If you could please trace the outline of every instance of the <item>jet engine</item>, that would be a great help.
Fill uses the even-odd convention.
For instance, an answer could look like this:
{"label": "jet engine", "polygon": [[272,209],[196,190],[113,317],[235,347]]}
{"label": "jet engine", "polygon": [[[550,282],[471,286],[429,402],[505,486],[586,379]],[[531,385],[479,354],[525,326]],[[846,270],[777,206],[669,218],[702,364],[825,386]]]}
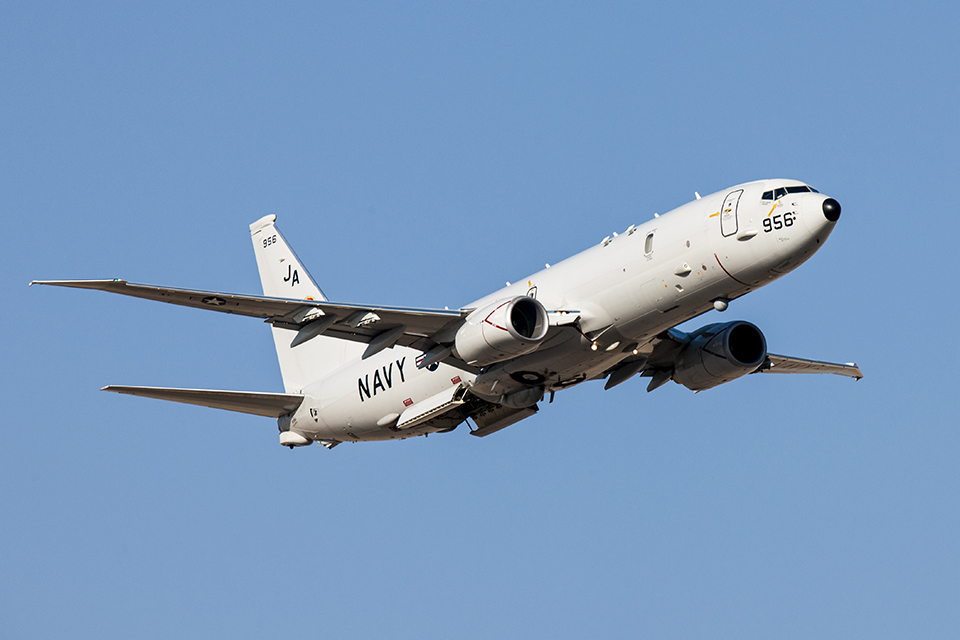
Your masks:
{"label": "jet engine", "polygon": [[529,353],[535,350],[546,335],[548,328],[548,315],[543,305],[535,299],[527,296],[521,296],[510,299],[498,301],[472,312],[457,332],[454,345],[456,355],[469,364],[484,366]]}
{"label": "jet engine", "polygon": [[698,391],[711,388],[753,372],[764,362],[767,354],[766,341],[761,331],[752,323],[741,321],[707,325],[690,334],[686,344],[677,355],[675,362],[674,379],[691,390]]}

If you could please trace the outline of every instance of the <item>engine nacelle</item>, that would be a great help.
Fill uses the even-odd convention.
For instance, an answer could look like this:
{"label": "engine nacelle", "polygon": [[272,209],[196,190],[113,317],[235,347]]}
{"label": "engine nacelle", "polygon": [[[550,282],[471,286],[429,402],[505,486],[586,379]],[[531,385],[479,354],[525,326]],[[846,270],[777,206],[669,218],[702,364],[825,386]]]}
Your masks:
{"label": "engine nacelle", "polygon": [[546,335],[549,323],[547,312],[543,305],[535,299],[527,296],[521,296],[506,300],[500,300],[471,313],[457,332],[454,344],[456,355],[469,364],[484,366],[529,353],[535,350]]}
{"label": "engine nacelle", "polygon": [[766,341],[761,331],[752,323],[741,321],[708,325],[689,335],[688,341],[678,354],[675,361],[674,379],[691,390],[698,391],[711,388],[753,372],[764,362],[767,354]]}

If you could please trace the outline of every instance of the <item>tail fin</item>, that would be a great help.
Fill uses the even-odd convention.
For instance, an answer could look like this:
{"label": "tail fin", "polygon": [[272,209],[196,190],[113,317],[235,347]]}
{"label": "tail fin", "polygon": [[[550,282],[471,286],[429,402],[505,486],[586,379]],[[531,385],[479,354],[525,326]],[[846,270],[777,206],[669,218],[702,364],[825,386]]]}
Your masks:
{"label": "tail fin", "polygon": [[263,217],[250,225],[251,234],[264,295],[273,297],[318,300],[323,301],[327,299],[307,271],[275,225],[276,216],[271,214]]}
{"label": "tail fin", "polygon": [[[268,215],[249,225],[264,295],[274,297],[325,301],[327,299],[275,225],[276,215]],[[320,380],[341,366],[347,359],[358,356],[364,345],[357,345],[334,338],[319,336],[296,347],[289,346],[297,332],[273,326],[272,330],[285,390],[289,393],[301,393],[305,386]]]}

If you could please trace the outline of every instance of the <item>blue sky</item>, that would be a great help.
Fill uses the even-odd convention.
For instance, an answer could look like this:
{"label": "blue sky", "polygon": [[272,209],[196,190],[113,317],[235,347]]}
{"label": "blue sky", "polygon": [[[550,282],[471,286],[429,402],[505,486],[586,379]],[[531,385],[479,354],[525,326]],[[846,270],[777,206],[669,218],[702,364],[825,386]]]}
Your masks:
{"label": "blue sky", "polygon": [[[960,11],[951,3],[851,5],[830,2],[579,6],[567,3],[163,4],[7,2],[0,11],[0,204],[7,230],[0,258],[4,294],[0,455],[0,636],[15,638],[92,637],[638,637],[712,638],[953,637],[960,623],[960,437],[956,419],[957,218],[951,206],[960,171],[960,48],[954,34]],[[260,292],[247,224],[270,212],[326,292],[334,300],[454,308],[701,194],[766,176],[803,179],[843,203],[843,217],[821,253],[793,274],[733,304],[722,319],[747,319],[763,328],[772,352],[859,363],[867,378],[753,376],[696,395],[672,383],[648,395],[638,380],[605,392],[597,382],[566,391],[536,417],[483,440],[459,430],[426,439],[290,451],[279,446],[273,420],[98,392],[106,383],[280,391],[281,381],[268,330],[258,322],[91,292],[25,286],[32,279],[107,278],[236,292]]]}

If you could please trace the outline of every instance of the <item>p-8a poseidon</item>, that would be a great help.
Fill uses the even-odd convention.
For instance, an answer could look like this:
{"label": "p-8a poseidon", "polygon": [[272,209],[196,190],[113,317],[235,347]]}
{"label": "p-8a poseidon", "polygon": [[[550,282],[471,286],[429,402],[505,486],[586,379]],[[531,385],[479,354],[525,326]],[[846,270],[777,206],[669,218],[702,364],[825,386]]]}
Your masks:
{"label": "p-8a poseidon", "polygon": [[723,311],[730,302],[794,270],[822,247],[841,215],[840,203],[803,183],[784,179],[742,184],[693,201],[641,225],[631,227],[578,254],[454,311],[344,304],[328,301],[277,228],[272,214],[249,225],[264,293],[263,297],[142,285],[119,280],[44,281],[40,284],[100,290],[175,304],[260,318],[271,324],[286,393],[248,392],[107,385],[104,390],[278,418],[281,444],[292,448],[317,442],[331,448],[342,442],[390,440],[450,431],[469,419],[473,436],[485,436],[535,414],[543,397],[585,381],[605,379],[606,390],[638,374],[649,378],[648,392],[672,380],[694,391],[706,390],[751,373],[831,373],[859,379],[862,375],[856,364],[836,364],[771,354],[761,330],[745,320],[710,324],[688,334],[674,327],[712,309]]}

